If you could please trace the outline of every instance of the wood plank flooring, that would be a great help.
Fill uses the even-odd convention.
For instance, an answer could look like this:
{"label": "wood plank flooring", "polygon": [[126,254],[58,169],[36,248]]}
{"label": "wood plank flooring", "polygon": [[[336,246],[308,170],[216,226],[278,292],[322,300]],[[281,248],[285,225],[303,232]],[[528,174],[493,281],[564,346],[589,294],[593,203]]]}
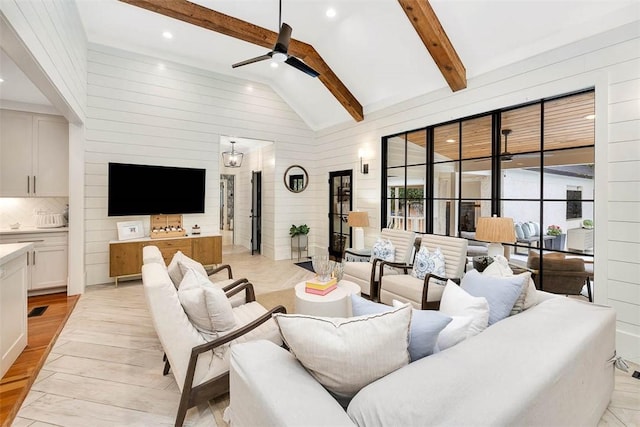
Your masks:
{"label": "wood plank flooring", "polygon": [[[140,281],[120,282],[118,289],[111,285],[90,286],[79,301],[16,417],[12,427],[75,426],[156,426],[173,425],[180,395],[179,390],[172,375],[162,376],[162,351],[150,319]],[[292,261],[272,261],[258,255],[252,257],[247,250],[236,247],[226,247],[224,251],[224,260],[232,265],[235,277],[249,277],[254,284],[258,294],[290,288],[300,281],[313,276],[310,272],[294,265]],[[630,377],[633,369],[640,369],[639,365],[633,365],[630,373],[616,372],[615,390],[610,404],[599,425],[604,426],[640,426],[640,381]],[[221,415],[228,402],[227,395],[188,411],[185,426],[226,426]]]}
{"label": "wood plank flooring", "polygon": [[28,318],[28,343],[25,349],[0,381],[0,426],[9,426],[15,417],[29,390],[36,378],[36,374],[44,364],[46,357],[53,346],[53,342],[60,333],[80,296],[67,296],[66,292],[47,295],[31,297],[28,300],[28,311],[41,306],[48,306],[45,312],[40,316]]}

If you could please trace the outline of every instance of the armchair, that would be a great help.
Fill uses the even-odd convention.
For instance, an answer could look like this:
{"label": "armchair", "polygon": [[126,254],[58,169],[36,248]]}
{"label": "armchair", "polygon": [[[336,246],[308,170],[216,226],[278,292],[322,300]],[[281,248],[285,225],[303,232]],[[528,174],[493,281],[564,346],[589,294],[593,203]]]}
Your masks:
{"label": "armchair", "polygon": [[593,302],[593,298],[591,286],[591,278],[594,272],[586,268],[584,259],[575,257],[567,258],[561,253],[551,253],[542,255],[542,269],[541,266],[539,252],[531,250],[527,260],[527,266],[532,272],[532,277],[537,288],[546,292],[565,295],[582,295],[582,290],[586,286],[588,302]]}
{"label": "armchair", "polygon": [[410,302],[414,307],[424,309],[434,309],[438,308],[446,280],[450,279],[458,282],[463,276],[467,258],[467,239],[429,234],[424,234],[421,240],[421,246],[432,252],[439,248],[444,256],[446,277],[442,277],[431,274],[426,274],[424,279],[419,279],[411,275],[412,265],[395,266],[402,270],[403,274],[387,275],[387,268],[380,274],[380,301],[385,304],[391,305],[394,299],[403,302]]}
{"label": "armchair", "polygon": [[[343,279],[357,283],[361,288],[361,293],[366,295],[375,300],[378,296],[377,292],[380,273],[380,259],[373,259],[370,261],[345,261]],[[381,230],[380,238],[390,240],[395,248],[395,256],[394,261],[402,265],[410,263],[413,255],[413,248],[415,237],[415,233],[410,231],[398,230],[385,228]],[[398,270],[388,265],[385,269],[385,274],[390,275],[399,274],[403,270]]]}

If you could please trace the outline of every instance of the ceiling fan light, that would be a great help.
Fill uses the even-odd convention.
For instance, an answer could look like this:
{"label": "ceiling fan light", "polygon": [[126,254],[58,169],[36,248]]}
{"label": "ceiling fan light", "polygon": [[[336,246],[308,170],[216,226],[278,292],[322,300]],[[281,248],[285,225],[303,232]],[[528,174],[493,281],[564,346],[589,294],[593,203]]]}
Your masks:
{"label": "ceiling fan light", "polygon": [[273,61],[270,64],[271,68],[278,68],[279,64],[277,62]]}
{"label": "ceiling fan light", "polygon": [[286,61],[288,57],[287,54],[280,52],[274,52],[272,56],[272,60],[276,63],[281,63]]}

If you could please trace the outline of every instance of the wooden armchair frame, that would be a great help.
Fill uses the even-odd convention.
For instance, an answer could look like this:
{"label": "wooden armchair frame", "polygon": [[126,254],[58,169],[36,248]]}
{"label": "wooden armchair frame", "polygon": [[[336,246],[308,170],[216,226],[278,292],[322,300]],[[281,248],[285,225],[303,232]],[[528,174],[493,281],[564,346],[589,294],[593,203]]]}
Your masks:
{"label": "wooden armchair frame", "polygon": [[[192,348],[182,392],[179,406],[175,422],[176,427],[182,426],[188,409],[198,405],[204,403],[229,391],[229,372],[227,371],[196,386],[192,386],[199,355],[206,352],[211,351],[236,339],[255,329],[272,318],[273,313],[286,313],[286,307],[279,305],[247,324],[233,332],[201,345]],[[255,302],[255,292],[253,286],[250,282],[244,282],[227,292],[227,297],[246,290],[246,294],[247,302]],[[165,356],[165,376],[168,372],[168,362]]]}

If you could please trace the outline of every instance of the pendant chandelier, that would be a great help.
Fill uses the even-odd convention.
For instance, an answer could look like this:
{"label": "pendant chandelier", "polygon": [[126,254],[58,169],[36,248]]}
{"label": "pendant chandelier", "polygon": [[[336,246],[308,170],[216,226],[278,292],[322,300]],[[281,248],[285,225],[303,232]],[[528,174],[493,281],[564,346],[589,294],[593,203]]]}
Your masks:
{"label": "pendant chandelier", "polygon": [[227,151],[222,153],[223,163],[225,167],[234,168],[240,167],[242,163],[243,157],[243,153],[235,151],[234,145],[236,141],[231,141],[231,152]]}

